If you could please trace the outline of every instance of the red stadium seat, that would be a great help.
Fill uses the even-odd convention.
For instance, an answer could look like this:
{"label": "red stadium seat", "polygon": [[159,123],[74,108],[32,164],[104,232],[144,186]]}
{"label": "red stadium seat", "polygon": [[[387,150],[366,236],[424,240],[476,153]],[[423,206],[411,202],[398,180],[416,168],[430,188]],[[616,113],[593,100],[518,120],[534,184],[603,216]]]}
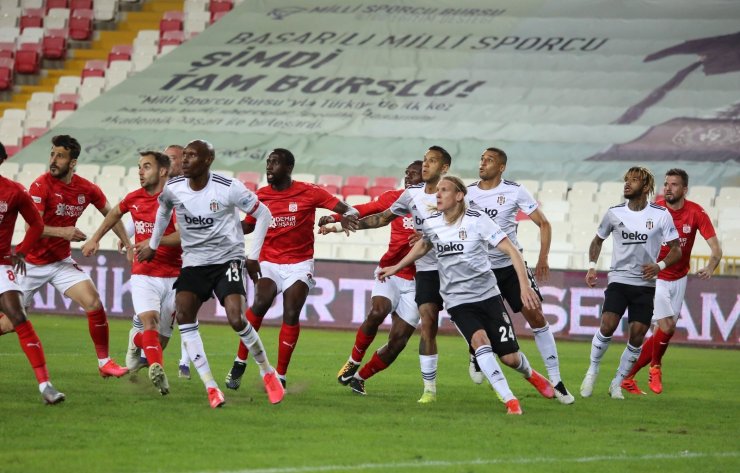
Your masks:
{"label": "red stadium seat", "polygon": [[333,194],[337,194],[339,191],[339,189],[342,185],[343,176],[327,174],[325,175],[319,175],[317,180],[317,184],[325,188],[329,193]]}
{"label": "red stadium seat", "polygon": [[182,44],[185,40],[185,35],[183,31],[175,30],[171,30],[163,33],[160,39],[159,44],[159,49],[160,53],[164,46],[176,46]]}
{"label": "red stadium seat", "polygon": [[367,195],[367,189],[365,186],[349,185],[345,185],[341,187],[341,193],[345,198],[350,195]]}
{"label": "red stadium seat", "polygon": [[163,14],[162,20],[161,18],[160,23],[160,37],[162,37],[166,31],[183,31],[184,13],[181,11],[168,11]]}
{"label": "red stadium seat", "polygon": [[84,41],[91,39],[93,28],[94,11],[90,9],[78,9],[71,12],[69,23],[69,32],[71,40]]}
{"label": "red stadium seat", "polygon": [[81,9],[87,9],[92,10],[93,8],[93,0],[70,0],[69,8],[72,10]]}
{"label": "red stadium seat", "polygon": [[107,66],[106,61],[100,60],[90,60],[86,62],[81,75],[83,84],[86,77],[105,77],[105,73]]}
{"label": "red stadium seat", "polygon": [[70,110],[75,111],[78,107],[78,102],[79,98],[77,94],[59,94],[55,100],[52,106],[52,117],[56,116],[58,111],[66,110]]}
{"label": "red stadium seat", "polygon": [[5,148],[7,154],[9,158],[15,155],[20,149],[20,147],[16,146],[6,145]]}
{"label": "red stadium seat", "polygon": [[212,14],[210,22],[212,24],[218,21],[229,13],[228,11],[224,11],[220,12],[216,12]]}
{"label": "red stadium seat", "polygon": [[15,72],[22,74],[38,74],[41,68],[41,43],[22,43],[16,52],[15,65]]}
{"label": "red stadium seat", "polygon": [[50,29],[45,32],[42,42],[42,54],[45,59],[51,59],[56,60],[61,59],[65,59],[67,54],[67,32],[62,29]]}
{"label": "red stadium seat", "polygon": [[24,134],[22,141],[22,146],[25,147],[29,144],[37,139],[49,130],[46,128],[29,128]]}
{"label": "red stadium seat", "polygon": [[19,21],[19,27],[21,32],[28,27],[43,27],[44,14],[44,10],[40,8],[27,8],[24,9]]}
{"label": "red stadium seat", "polygon": [[14,42],[0,42],[0,58],[7,58],[12,59],[15,57],[15,53],[16,47]]}
{"label": "red stadium seat", "polygon": [[348,176],[344,184],[347,186],[355,186],[367,188],[369,184],[369,177],[356,175]]}
{"label": "red stadium seat", "polygon": [[247,188],[253,191],[257,189],[260,179],[261,175],[259,172],[245,171],[241,171],[236,176],[237,180],[241,181]]}
{"label": "red stadium seat", "polygon": [[375,185],[368,188],[367,193],[373,200],[385,192],[396,189],[395,185],[391,187]]}
{"label": "red stadium seat", "polygon": [[46,0],[46,4],[45,6],[47,15],[49,11],[50,10],[54,8],[68,8],[69,6],[68,1],[66,0]]}
{"label": "red stadium seat", "polygon": [[10,90],[13,86],[13,78],[14,60],[10,58],[4,57],[0,57],[0,90]]}
{"label": "red stadium seat", "polygon": [[373,186],[396,188],[398,185],[398,181],[396,177],[386,176],[376,177],[373,183]]}
{"label": "red stadium seat", "polygon": [[116,45],[112,47],[108,55],[108,66],[112,62],[121,60],[126,61],[130,61],[132,57],[133,51],[133,46],[127,44],[123,45]]}
{"label": "red stadium seat", "polygon": [[212,17],[217,13],[226,13],[232,10],[234,6],[234,0],[210,0],[209,5],[209,11]]}

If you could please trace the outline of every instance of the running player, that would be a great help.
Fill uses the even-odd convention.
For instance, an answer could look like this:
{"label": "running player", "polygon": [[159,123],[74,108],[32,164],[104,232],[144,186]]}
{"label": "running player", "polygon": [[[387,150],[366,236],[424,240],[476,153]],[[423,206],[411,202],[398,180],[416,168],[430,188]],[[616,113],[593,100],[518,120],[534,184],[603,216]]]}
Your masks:
{"label": "running player", "polygon": [[250,277],[256,279],[260,272],[258,259],[271,217],[269,209],[239,181],[210,172],[210,167],[216,157],[212,144],[202,140],[194,140],[187,145],[183,153],[183,176],[170,179],[159,196],[159,207],[150,240],[136,244],[137,257],[140,262],[152,260],[171,221],[172,211],[176,211],[183,253],[183,267],[175,283],[176,295],[175,300],[177,323],[189,355],[206,387],[210,405],[214,408],[222,406],[225,400],[212,375],[198,328],[197,313],[202,304],[215,294],[225,309],[229,323],[249,348],[260,367],[260,371],[270,402],[279,403],[284,395],[284,390],[267,358],[264,348],[257,332],[243,317],[246,307],[244,277],[245,249],[238,209],[256,218],[255,237],[246,264]]}
{"label": "running player", "polygon": [[[415,265],[409,265],[381,283],[376,277],[371,296],[371,308],[366,318],[357,331],[354,344],[348,359],[337,374],[337,381],[343,385],[349,385],[355,393],[366,395],[364,383],[367,379],[390,366],[403,350],[418,324],[420,316],[415,300]],[[391,234],[388,250],[380,260],[376,273],[383,267],[391,266],[399,262],[410,251],[409,239],[415,234],[412,215],[408,215],[391,221]],[[355,206],[361,217],[385,211],[400,197],[404,189],[384,192],[375,201]],[[391,326],[388,336],[388,342],[375,352],[368,363],[360,368],[364,354],[375,338],[379,327],[389,313],[392,317]],[[404,185],[405,189],[420,183],[422,162],[418,160],[410,164],[405,171]],[[319,223],[322,227],[321,233],[342,231],[340,227],[322,226],[339,220],[339,215],[323,217]]]}
{"label": "running player", "polygon": [[[536,275],[539,280],[547,280],[549,273],[548,256],[551,239],[551,226],[538,204],[526,188],[517,183],[501,178],[507,166],[507,155],[503,150],[496,148],[487,148],[481,156],[479,170],[480,181],[468,186],[468,199],[473,208],[483,210],[504,230],[512,243],[521,251],[521,247],[517,239],[517,226],[516,216],[520,209],[540,228],[540,250],[536,268]],[[511,260],[508,256],[497,248],[493,248],[490,253],[491,265],[503,298],[509,305],[514,313],[521,312],[533,331],[536,344],[548,373],[549,378],[554,387],[555,396],[562,404],[572,404],[575,400],[566,388],[560,376],[559,359],[554,337],[540,305],[531,310],[522,306],[518,279]],[[527,267],[529,284],[542,300],[534,273]],[[471,356],[471,376],[477,383],[476,374],[475,357]]]}
{"label": "running player", "polygon": [[[44,225],[29,195],[21,185],[0,175],[0,311],[0,320],[4,326],[3,333],[13,330],[17,333],[20,345],[34,371],[42,398],[46,404],[56,404],[65,400],[65,395],[57,390],[50,381],[43,348],[31,322],[27,319],[26,312],[22,303],[22,290],[17,282],[17,275],[25,272],[24,256],[33,245],[37,243],[43,231]],[[15,249],[15,255],[11,250],[11,242],[18,213],[22,216],[28,225],[24,239]],[[5,148],[0,142],[0,165],[8,158]]]}
{"label": "running player", "polygon": [[441,293],[453,321],[470,346],[474,349],[478,363],[493,388],[506,404],[508,414],[521,415],[522,411],[519,401],[511,391],[504,375],[493,354],[497,354],[503,363],[513,368],[528,378],[538,377],[541,388],[549,391],[552,398],[552,388],[544,378],[531,368],[525,355],[520,351],[515,334],[498,289],[488,256],[489,245],[496,246],[510,257],[520,282],[520,296],[523,305],[533,310],[540,302],[537,294],[528,283],[526,267],[520,253],[500,227],[483,212],[469,209],[465,199],[467,190],[461,179],[451,176],[443,176],[437,186],[436,207],[439,211],[426,219],[422,226],[423,236],[397,265],[379,270],[378,277],[383,280],[435,248],[438,265]]}
{"label": "running player", "polygon": [[[601,360],[608,348],[613,334],[626,310],[628,309],[629,339],[608,392],[612,399],[625,399],[620,385],[640,355],[644,337],[649,327],[653,311],[655,292],[655,278],[661,270],[679,261],[681,254],[677,232],[669,213],[665,208],[649,202],[648,197],[654,192],[654,179],[652,173],[644,167],[632,167],[624,175],[624,197],[628,202],[610,208],[603,218],[589,249],[589,267],[586,277],[588,287],[595,287],[597,278],[595,267],[604,241],[611,234],[614,240],[614,247],[602,311],[601,324],[592,341],[590,364],[579,391],[583,397],[591,396],[599,371]],[[664,258],[656,263],[662,242],[666,242],[670,249]]]}
{"label": "running player", "polygon": [[[663,190],[664,197],[657,199],[656,204],[667,207],[678,233],[681,250],[681,260],[669,268],[660,271],[656,284],[653,318],[654,328],[653,335],[644,342],[640,356],[628,375],[622,383],[622,388],[633,394],[645,394],[637,386],[634,377],[641,368],[649,364],[649,389],[658,395],[663,391],[662,380],[662,358],[676,329],[676,322],[682,308],[687,282],[692,248],[698,231],[707,242],[712,252],[706,266],[697,271],[698,277],[705,280],[710,278],[722,258],[722,251],[713,226],[709,217],[701,206],[686,199],[689,177],[685,170],[673,168],[666,172]],[[664,259],[669,251],[669,246],[662,246],[658,260]]]}
{"label": "running player", "polygon": [[[44,222],[43,239],[28,252],[26,274],[19,277],[19,283],[24,293],[24,307],[30,307],[35,293],[46,283],[50,283],[62,294],[80,305],[87,314],[89,331],[95,347],[100,375],[104,377],[119,377],[127,374],[127,369],[119,366],[109,356],[109,329],[106,313],[96,289],[87,273],[83,271],[71,257],[71,243],[86,240],[86,235],[74,226],[88,205],[92,204],[105,216],[110,211],[111,207],[101,189],[91,182],[75,174],[75,169],[81,150],[79,142],[69,135],[57,135],[52,138],[49,172],[42,175],[31,184],[29,193]],[[123,225],[119,222],[113,230],[127,248],[131,246]]]}
{"label": "running player", "polygon": [[[131,328],[130,341],[139,349],[127,353],[127,367],[132,373],[146,365],[138,359],[143,348],[149,368],[149,378],[162,395],[169,394],[169,383],[163,367],[163,350],[172,334],[174,310],[174,292],[172,288],[182,265],[181,250],[173,219],[165,231],[165,236],[171,239],[175,246],[160,246],[151,262],[140,262],[134,259],[131,280],[131,295],[136,316],[142,325],[142,330]],[[95,233],[82,248],[83,256],[96,254],[101,238],[129,211],[133,218],[136,244],[146,240],[151,236],[158,206],[157,199],[167,181],[170,161],[167,155],[154,151],[141,152],[138,164],[141,187],[125,196],[123,200],[109,212]]]}
{"label": "running player", "polygon": [[[293,180],[291,176],[295,163],[295,156],[288,149],[276,148],[268,155],[266,163],[266,174],[268,185],[257,190],[257,197],[272,213],[272,222],[267,232],[260,257],[262,276],[255,284],[255,296],[252,306],[246,312],[246,318],[256,330],[260,328],[264,317],[279,292],[283,294],[283,321],[279,335],[277,376],[285,387],[288,367],[299,338],[300,328],[299,317],[309,292],[314,286],[314,224],[316,208],[323,208],[344,214],[357,214],[354,209],[317,185]],[[226,378],[226,388],[238,389],[245,369],[248,352],[244,344],[240,342],[237,355],[232,368]],[[247,216],[245,233],[251,233],[255,223],[255,219]]]}

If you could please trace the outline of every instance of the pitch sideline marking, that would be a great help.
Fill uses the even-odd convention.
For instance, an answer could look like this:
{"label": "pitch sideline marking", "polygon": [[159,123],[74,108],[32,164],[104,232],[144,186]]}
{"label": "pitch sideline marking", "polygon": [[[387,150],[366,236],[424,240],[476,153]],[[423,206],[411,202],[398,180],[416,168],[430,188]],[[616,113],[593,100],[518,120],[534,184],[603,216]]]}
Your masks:
{"label": "pitch sideline marking", "polygon": [[[480,459],[460,461],[453,461],[435,460],[415,462],[381,463],[369,463],[354,465],[334,465],[295,467],[231,470],[221,471],[217,473],[302,473],[361,470],[366,469],[413,468],[427,468],[484,465],[527,464],[552,463],[556,462],[585,463],[626,460],[636,460],[640,461],[666,459],[687,458],[724,458],[740,456],[739,451],[708,453],[683,451],[669,454],[651,454],[638,456],[620,455],[608,455],[570,458],[544,457],[509,459]],[[207,473],[215,473],[211,470]]]}

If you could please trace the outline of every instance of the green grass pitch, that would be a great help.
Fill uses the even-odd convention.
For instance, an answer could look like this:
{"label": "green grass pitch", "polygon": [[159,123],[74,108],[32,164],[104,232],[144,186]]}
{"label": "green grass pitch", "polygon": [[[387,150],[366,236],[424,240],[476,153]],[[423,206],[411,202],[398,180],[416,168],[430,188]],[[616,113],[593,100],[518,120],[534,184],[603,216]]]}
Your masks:
{"label": "green grass pitch", "polygon": [[[507,377],[525,412],[522,417],[508,416],[489,387],[473,385],[468,376],[466,347],[459,336],[441,336],[437,403],[428,406],[415,403],[421,392],[416,335],[394,365],[367,382],[368,397],[359,397],[336,382],[336,374],[352,347],[354,332],[303,330],[288,373],[288,393],[281,405],[270,405],[261,387],[256,366],[250,363],[239,391],[224,390],[223,381],[235,353],[237,338],[228,326],[201,325],[201,333],[213,372],[228,401],[222,409],[210,410],[203,385],[196,375],[192,380],[177,379],[178,334],[164,354],[172,394],[161,397],[143,373],[137,384],[127,378],[102,380],[98,374],[85,318],[35,315],[31,318],[42,340],[53,383],[68,396],[61,406],[43,406],[34,379],[14,333],[0,337],[0,391],[4,405],[0,417],[0,472],[212,472],[277,473],[401,471],[438,472],[695,472],[740,472],[740,351],[673,347],[666,354],[664,373],[665,393],[614,401],[605,394],[624,344],[615,342],[605,357],[594,397],[585,400],[576,394],[589,360],[589,343],[563,342],[558,343],[564,380],[577,399],[572,407],[541,398],[514,370],[506,369]],[[112,355],[123,364],[129,321],[111,320]],[[272,361],[276,363],[277,329],[266,327],[260,332]],[[535,369],[545,372],[532,340],[520,341]],[[382,331],[371,349],[379,347],[387,335]],[[647,389],[645,372],[637,380]]]}

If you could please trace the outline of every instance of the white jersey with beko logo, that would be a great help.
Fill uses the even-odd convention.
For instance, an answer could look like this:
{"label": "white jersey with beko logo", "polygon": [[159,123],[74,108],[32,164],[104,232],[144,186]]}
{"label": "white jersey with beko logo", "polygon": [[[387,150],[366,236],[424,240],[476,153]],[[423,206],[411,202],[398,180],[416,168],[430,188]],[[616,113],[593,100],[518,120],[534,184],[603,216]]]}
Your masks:
{"label": "white jersey with beko logo", "polygon": [[612,263],[608,275],[608,282],[624,283],[636,286],[655,286],[655,279],[644,280],[642,276],[642,265],[649,263],[655,263],[660,251],[662,242],[669,242],[680,238],[672,219],[666,208],[650,203],[643,209],[639,211],[631,211],[626,203],[609,208],[597,229],[598,238],[605,239],[611,234],[614,238],[613,245]]}
{"label": "white jersey with beko logo", "polygon": [[[519,210],[529,215],[538,208],[538,203],[526,188],[512,181],[502,180],[500,184],[493,189],[485,190],[478,187],[478,181],[468,186],[467,198],[472,208],[483,211],[497,223],[516,247],[522,252],[522,248],[518,242],[517,235],[518,224],[516,218]],[[489,255],[492,268],[500,268],[507,267],[513,264],[509,256],[496,248],[492,248]]]}
{"label": "white jersey with beko logo", "polygon": [[260,205],[257,196],[237,180],[210,173],[207,185],[200,192],[190,189],[188,177],[180,176],[170,179],[158,198],[160,207],[151,241],[160,241],[154,236],[159,229],[162,210],[166,210],[166,219],[164,223],[168,222],[173,208],[175,210],[181,240],[183,267],[211,265],[224,263],[234,259],[245,259],[244,235],[242,230],[239,209],[250,215]]}
{"label": "white jersey with beko logo", "polygon": [[498,245],[506,236],[505,232],[491,219],[485,214],[477,210],[467,209],[459,224],[449,225],[445,222],[443,214],[438,213],[426,219],[423,225],[423,238],[431,243],[436,254],[440,281],[440,292],[448,310],[461,304],[485,300],[500,294],[488,257],[489,247]]}
{"label": "white jersey with beko logo", "polygon": [[[408,187],[390,207],[391,212],[403,218],[410,213],[413,219],[413,223],[415,231],[422,231],[422,226],[425,220],[433,214],[437,212],[436,201],[436,193],[429,194],[425,193],[425,184],[421,183],[416,185]],[[416,271],[437,271],[437,260],[433,250],[420,259],[416,261]]]}

